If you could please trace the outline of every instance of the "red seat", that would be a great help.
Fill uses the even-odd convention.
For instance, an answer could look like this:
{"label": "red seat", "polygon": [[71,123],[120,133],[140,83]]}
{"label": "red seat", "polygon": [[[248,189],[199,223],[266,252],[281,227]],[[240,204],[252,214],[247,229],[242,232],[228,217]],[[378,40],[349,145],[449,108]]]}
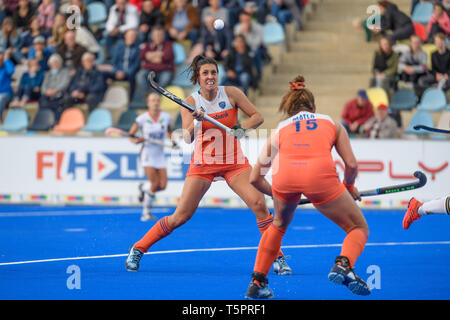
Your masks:
{"label": "red seat", "polygon": [[427,33],[425,28],[422,24],[417,22],[413,22],[415,32],[415,36],[416,35],[422,39],[425,43],[427,40]]}

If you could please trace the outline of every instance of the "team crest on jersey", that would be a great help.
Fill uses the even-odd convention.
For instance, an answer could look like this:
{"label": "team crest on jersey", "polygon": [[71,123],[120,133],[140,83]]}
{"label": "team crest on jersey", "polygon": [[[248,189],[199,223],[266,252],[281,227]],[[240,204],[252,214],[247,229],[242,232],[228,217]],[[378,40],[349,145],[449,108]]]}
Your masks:
{"label": "team crest on jersey", "polygon": [[218,103],[219,107],[223,109],[226,107],[226,102],[224,101],[222,101]]}

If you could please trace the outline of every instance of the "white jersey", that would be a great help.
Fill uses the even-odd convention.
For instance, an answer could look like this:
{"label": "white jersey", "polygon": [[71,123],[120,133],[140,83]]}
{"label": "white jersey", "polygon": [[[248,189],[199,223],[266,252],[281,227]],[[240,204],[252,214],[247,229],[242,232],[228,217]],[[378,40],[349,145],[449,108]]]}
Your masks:
{"label": "white jersey", "polygon": [[[164,142],[169,127],[171,123],[171,116],[166,112],[160,110],[159,116],[155,119],[148,112],[144,113],[137,117],[135,122],[139,127],[144,138],[150,138],[154,140],[158,140]],[[162,168],[166,167],[166,162],[164,154],[164,147],[159,145],[148,142],[144,142],[141,154],[141,162],[144,167],[149,167]]]}

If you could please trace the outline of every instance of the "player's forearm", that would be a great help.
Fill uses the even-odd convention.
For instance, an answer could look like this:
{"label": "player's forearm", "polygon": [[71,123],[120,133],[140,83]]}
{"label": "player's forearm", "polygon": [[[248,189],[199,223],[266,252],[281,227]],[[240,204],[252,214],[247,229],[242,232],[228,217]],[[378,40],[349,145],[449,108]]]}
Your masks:
{"label": "player's forearm", "polygon": [[264,121],[264,119],[262,115],[258,112],[249,117],[249,119],[242,124],[242,127],[247,130],[250,129],[255,129],[261,125]]}

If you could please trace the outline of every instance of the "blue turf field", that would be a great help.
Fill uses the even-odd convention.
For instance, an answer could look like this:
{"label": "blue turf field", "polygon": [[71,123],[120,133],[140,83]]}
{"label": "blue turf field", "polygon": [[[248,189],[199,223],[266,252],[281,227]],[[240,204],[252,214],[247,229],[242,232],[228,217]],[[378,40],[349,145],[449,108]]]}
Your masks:
{"label": "blue turf field", "polygon": [[[139,222],[140,207],[54,207],[2,205],[0,209],[0,299],[133,299],[194,300],[198,299],[227,300],[242,299],[249,282],[260,236],[254,216],[248,209],[201,208],[188,223],[151,248],[152,253],[144,256],[139,273],[126,272],[124,262],[129,245],[144,235],[154,222]],[[428,216],[413,224],[409,231],[401,229],[403,211],[364,211],[371,233],[368,244],[355,269],[358,275],[365,280],[372,276],[371,283],[381,285],[368,297],[355,296],[347,288],[333,284],[326,278],[346,234],[336,226],[314,210],[299,210],[283,240],[284,252],[291,257],[288,261],[294,272],[291,276],[269,275],[269,281],[277,299],[450,299],[450,216]],[[74,274],[66,272],[71,265],[78,267],[80,289],[68,289],[67,281]],[[174,208],[155,208],[155,214],[159,217],[170,214]]]}

